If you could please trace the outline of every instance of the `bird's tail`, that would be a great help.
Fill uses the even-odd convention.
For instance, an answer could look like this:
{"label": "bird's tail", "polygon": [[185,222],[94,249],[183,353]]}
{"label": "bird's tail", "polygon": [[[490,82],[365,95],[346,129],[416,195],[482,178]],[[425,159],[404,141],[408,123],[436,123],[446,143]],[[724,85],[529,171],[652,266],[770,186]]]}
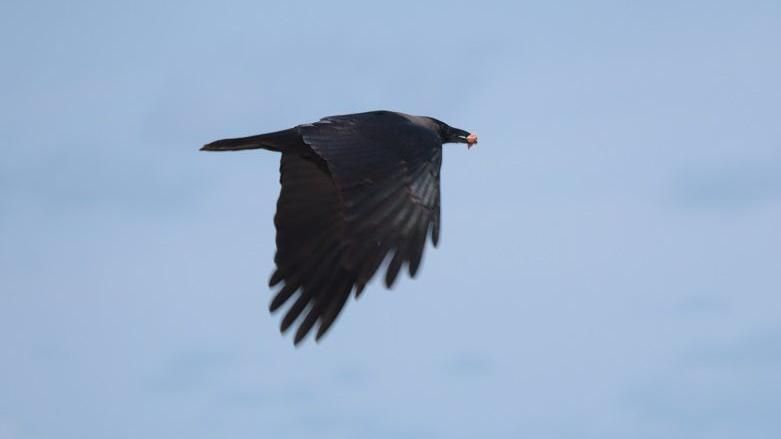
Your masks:
{"label": "bird's tail", "polygon": [[285,150],[287,145],[294,143],[300,137],[295,129],[290,129],[281,131],[240,138],[234,138],[218,140],[205,145],[200,149],[203,151],[232,151],[252,149],[265,149],[278,152]]}

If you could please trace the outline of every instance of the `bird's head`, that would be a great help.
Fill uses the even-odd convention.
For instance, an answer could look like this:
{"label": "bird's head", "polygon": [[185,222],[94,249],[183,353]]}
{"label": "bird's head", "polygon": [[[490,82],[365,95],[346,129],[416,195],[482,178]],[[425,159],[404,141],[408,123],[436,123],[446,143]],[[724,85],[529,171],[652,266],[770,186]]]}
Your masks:
{"label": "bird's head", "polygon": [[440,121],[436,121],[439,126],[439,130],[442,143],[466,143],[469,148],[478,143],[478,138],[475,134],[456,128],[450,126]]}

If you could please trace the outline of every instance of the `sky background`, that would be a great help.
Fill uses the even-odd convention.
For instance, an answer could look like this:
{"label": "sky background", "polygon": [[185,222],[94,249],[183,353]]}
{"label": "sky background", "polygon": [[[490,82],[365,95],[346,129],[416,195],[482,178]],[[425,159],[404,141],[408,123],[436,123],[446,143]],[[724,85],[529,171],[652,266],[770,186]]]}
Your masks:
{"label": "sky background", "polygon": [[[67,2],[11,0],[0,5],[0,291],[0,439],[79,438],[563,438],[781,438],[781,90],[781,3],[777,1],[415,2]],[[351,301],[325,340],[296,348],[277,331],[280,315],[268,315],[279,157],[264,151],[224,154],[197,152],[207,141],[282,129],[328,115],[384,109],[432,116],[481,135],[477,149],[451,144],[444,149],[442,238],[438,250],[428,250],[416,281],[404,277],[391,292],[375,281],[359,301]]]}

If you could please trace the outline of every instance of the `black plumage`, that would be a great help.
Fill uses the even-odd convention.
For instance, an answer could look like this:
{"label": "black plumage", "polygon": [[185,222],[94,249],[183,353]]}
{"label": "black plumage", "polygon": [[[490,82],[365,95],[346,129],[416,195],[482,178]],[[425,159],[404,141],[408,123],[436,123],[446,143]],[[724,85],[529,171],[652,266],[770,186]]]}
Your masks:
{"label": "black plumage", "polygon": [[413,278],[419,267],[427,236],[436,247],[439,238],[440,216],[440,170],[442,158],[442,144],[452,142],[472,144],[477,142],[476,136],[432,118],[385,111],[364,113],[327,117],[311,124],[303,124],[287,130],[241,138],[220,140],[203,146],[205,151],[228,151],[261,148],[282,153],[280,168],[281,189],[274,221],[277,231],[276,271],[271,275],[270,286],[282,285],[269,306],[272,312],[291,301],[280,324],[283,332],[299,320],[294,340],[297,345],[317,323],[316,339],[320,339],[332,325],[352,292],[359,295],[385,259],[390,259],[384,280],[387,287],[391,287],[404,264]]}

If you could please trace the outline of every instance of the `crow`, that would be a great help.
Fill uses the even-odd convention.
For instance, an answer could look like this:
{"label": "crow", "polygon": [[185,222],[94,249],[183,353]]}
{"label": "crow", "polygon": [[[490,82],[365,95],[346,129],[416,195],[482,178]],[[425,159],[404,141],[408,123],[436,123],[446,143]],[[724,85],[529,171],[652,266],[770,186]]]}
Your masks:
{"label": "crow", "polygon": [[317,323],[316,340],[320,340],[334,322],[352,292],[358,297],[383,262],[389,258],[384,284],[390,289],[404,263],[412,277],[417,274],[427,237],[437,246],[440,229],[440,171],[442,159],[442,145],[446,143],[466,143],[470,149],[478,140],[476,135],[450,126],[434,118],[389,111],[373,111],[361,113],[326,117],[315,123],[303,124],[289,129],[247,137],[218,140],[201,147],[202,151],[231,151],[253,149],[264,149],[281,153],[280,176],[281,190],[274,219],[276,234],[275,270],[270,278],[269,287],[282,284],[268,307],[272,313],[290,301],[280,326],[282,334],[299,320],[293,343],[297,346]]}

